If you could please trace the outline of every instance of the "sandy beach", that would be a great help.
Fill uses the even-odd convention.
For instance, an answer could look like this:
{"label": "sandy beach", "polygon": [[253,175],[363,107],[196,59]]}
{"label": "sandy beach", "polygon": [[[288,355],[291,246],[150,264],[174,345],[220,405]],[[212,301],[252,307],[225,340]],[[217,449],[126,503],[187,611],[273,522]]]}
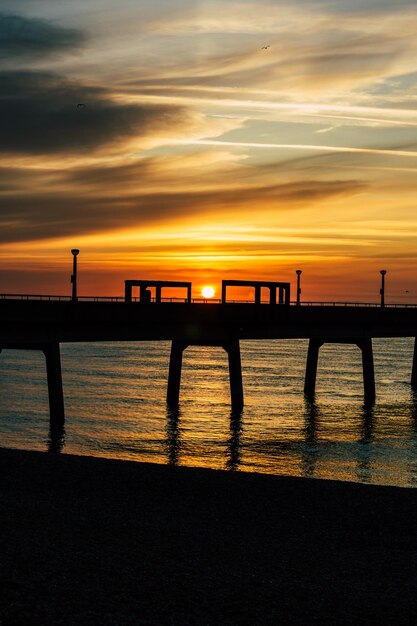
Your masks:
{"label": "sandy beach", "polygon": [[0,513],[1,517],[0,622],[2,626],[14,624],[150,624],[154,625],[283,624],[416,624],[417,613],[417,490],[166,466],[74,456],[0,449],[1,481]]}

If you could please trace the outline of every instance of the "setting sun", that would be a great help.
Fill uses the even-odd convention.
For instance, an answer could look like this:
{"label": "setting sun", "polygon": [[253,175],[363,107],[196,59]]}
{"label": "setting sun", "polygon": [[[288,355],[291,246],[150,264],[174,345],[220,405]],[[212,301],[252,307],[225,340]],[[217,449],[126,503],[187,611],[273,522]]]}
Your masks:
{"label": "setting sun", "polygon": [[204,298],[211,298],[214,296],[215,292],[214,288],[210,286],[206,286],[202,288],[202,292],[201,292]]}

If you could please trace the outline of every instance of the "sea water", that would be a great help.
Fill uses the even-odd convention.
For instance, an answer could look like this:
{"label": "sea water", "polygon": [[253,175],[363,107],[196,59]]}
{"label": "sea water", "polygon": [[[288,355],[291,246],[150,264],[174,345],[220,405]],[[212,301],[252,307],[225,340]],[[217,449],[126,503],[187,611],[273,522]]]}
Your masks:
{"label": "sea water", "polygon": [[352,345],[325,344],[320,351],[315,402],[304,399],[303,388],[308,341],[301,340],[241,341],[241,347],[245,408],[238,414],[231,412],[227,354],[219,347],[189,347],[184,354],[179,410],[170,409],[165,405],[170,342],[61,344],[66,417],[65,431],[51,437],[49,432],[48,399],[44,357],[40,352],[4,350],[0,356],[0,445],[13,448],[42,450],[152,462],[308,477],[347,480],[365,483],[413,486],[417,484],[417,401],[410,384],[414,340],[410,338],[373,340],[377,399],[374,404],[364,403],[360,349]]}

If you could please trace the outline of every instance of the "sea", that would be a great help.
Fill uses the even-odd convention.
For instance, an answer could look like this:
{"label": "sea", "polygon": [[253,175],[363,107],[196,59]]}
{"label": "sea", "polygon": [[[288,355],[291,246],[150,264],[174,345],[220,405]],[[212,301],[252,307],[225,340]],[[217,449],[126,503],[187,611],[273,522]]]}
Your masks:
{"label": "sea", "polygon": [[221,347],[189,347],[184,353],[180,400],[177,411],[166,405],[166,393],[170,342],[90,343],[61,344],[61,352],[66,414],[65,429],[50,433],[45,362],[42,352],[5,350],[0,355],[0,443],[2,447],[112,458],[154,463],[323,479],[335,479],[360,483],[417,487],[417,397],[410,385],[414,338],[373,339],[376,386],[376,403],[364,402],[360,349],[352,345],[325,344],[320,351],[315,400],[304,398],[303,389],[308,341],[302,340],[241,341],[241,351],[245,406],[240,413],[231,411],[227,356]]}

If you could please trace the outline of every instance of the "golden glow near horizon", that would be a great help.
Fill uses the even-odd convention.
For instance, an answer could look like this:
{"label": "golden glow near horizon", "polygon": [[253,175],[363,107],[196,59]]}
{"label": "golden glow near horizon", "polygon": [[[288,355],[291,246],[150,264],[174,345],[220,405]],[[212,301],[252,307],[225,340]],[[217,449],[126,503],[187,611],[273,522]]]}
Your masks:
{"label": "golden glow near horizon", "polygon": [[386,301],[417,302],[417,220],[415,212],[417,158],[416,65],[417,8],[411,0],[397,6],[371,0],[336,0],[332,3],[234,0],[219,4],[211,0],[173,0],[168,3],[120,0],[117,4],[92,0],[58,3],[41,0],[34,3],[3,0],[0,18],[1,91],[0,96],[0,293],[68,293],[72,247],[79,247],[79,294],[122,294],[124,279],[192,280],[195,297],[210,283],[218,293],[223,278],[295,281],[295,268],[303,268],[303,299],[378,300],[379,268],[387,267]]}

